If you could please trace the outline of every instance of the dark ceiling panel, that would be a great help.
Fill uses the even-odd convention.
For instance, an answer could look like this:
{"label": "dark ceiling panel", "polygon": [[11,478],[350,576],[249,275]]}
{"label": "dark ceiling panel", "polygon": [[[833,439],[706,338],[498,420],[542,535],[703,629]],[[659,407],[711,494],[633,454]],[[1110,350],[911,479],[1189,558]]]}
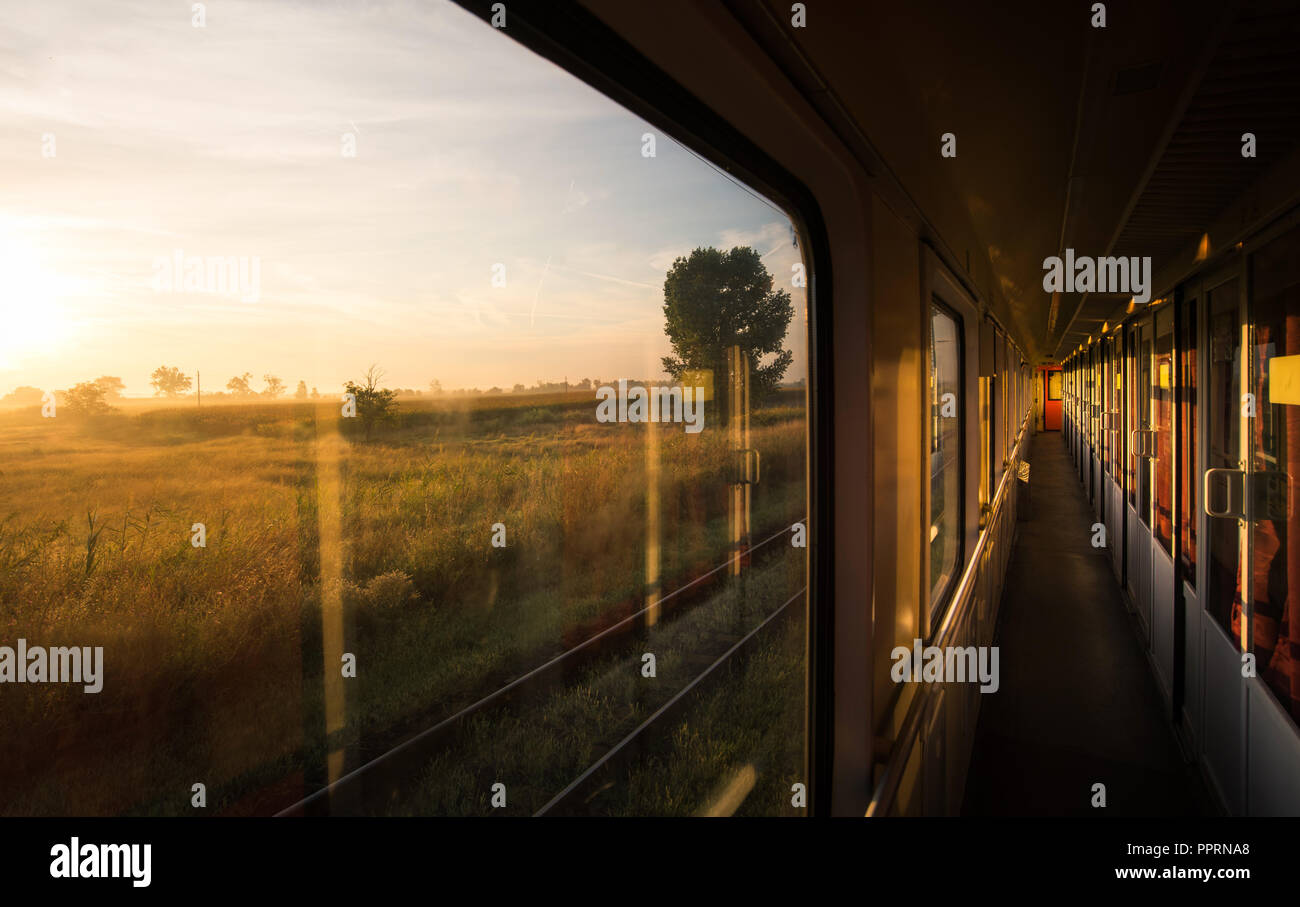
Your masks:
{"label": "dark ceiling panel", "polygon": [[[1121,231],[1111,254],[1127,256],[1152,256],[1157,271],[1161,263],[1193,246],[1215,221],[1265,173],[1300,144],[1300,7],[1295,2],[1245,2],[1234,21],[1225,31],[1211,61]],[[1058,356],[1066,354],[1089,336],[1092,320],[1112,320],[1123,313],[1127,301],[1086,299],[1073,322],[1054,345]],[[1246,158],[1241,155],[1243,133],[1256,136],[1256,158]]]}

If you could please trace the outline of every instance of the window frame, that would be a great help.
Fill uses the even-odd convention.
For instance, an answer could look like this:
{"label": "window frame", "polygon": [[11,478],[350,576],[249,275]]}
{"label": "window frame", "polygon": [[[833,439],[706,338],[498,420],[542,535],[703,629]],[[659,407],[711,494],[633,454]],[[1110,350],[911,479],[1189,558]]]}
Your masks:
{"label": "window frame", "polygon": [[[932,305],[942,306],[957,324],[961,341],[959,394],[960,440],[958,455],[961,466],[959,477],[959,526],[958,567],[952,580],[940,596],[933,598],[930,593],[930,546],[928,537],[930,526],[930,419],[924,419],[923,449],[925,480],[918,501],[924,515],[922,535],[918,540],[923,552],[917,581],[922,612],[918,629],[927,641],[932,640],[951,613],[955,593],[970,566],[968,559],[976,544],[979,535],[981,462],[972,452],[981,450],[981,429],[986,423],[980,418],[982,337],[986,322],[971,293],[949,269],[933,249],[922,242],[923,260],[921,291],[917,308],[922,334],[922,343],[928,357],[932,324]],[[996,403],[991,395],[987,402],[991,412]],[[924,390],[918,404],[928,406]]]}
{"label": "window frame", "polygon": [[[934,347],[933,325],[935,314],[943,314],[953,322],[957,347],[957,383],[960,391],[957,412],[957,433],[958,443],[956,461],[958,482],[957,495],[956,548],[953,572],[936,594],[930,583],[926,583],[924,600],[931,619],[928,631],[933,634],[936,619],[941,619],[951,605],[953,595],[965,571],[966,481],[966,412],[965,397],[966,345],[965,324],[961,314],[948,304],[936,293],[931,292],[927,312],[926,349],[932,356]],[[932,487],[933,481],[933,459],[935,439],[932,419],[927,419],[930,435],[927,439],[927,477]],[[925,526],[927,535],[931,527],[932,501],[927,493]],[[926,539],[923,543],[926,547],[926,577],[932,569],[929,553],[932,549],[933,539]],[[930,365],[930,385],[934,387],[935,369]]]}

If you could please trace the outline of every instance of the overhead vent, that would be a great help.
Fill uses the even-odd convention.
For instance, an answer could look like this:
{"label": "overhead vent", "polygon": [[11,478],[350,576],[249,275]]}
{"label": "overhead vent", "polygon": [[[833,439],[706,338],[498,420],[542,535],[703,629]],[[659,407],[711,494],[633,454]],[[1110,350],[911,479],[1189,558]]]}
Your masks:
{"label": "overhead vent", "polygon": [[1164,63],[1156,62],[1122,70],[1117,73],[1115,81],[1114,95],[1118,96],[1147,91],[1157,88]]}

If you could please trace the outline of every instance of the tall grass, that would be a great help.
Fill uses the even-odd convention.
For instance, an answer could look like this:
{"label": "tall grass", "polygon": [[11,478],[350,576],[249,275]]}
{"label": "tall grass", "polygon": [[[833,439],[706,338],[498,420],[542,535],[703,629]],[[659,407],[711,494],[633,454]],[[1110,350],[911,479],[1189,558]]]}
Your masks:
{"label": "tall grass", "polygon": [[[658,459],[648,460],[646,426],[594,424],[589,393],[408,404],[401,423],[366,444],[338,419],[337,404],[260,404],[128,412],[83,423],[24,411],[0,414],[0,644],[105,646],[105,689],[94,696],[68,685],[13,685],[0,698],[0,813],[90,814],[187,810],[191,784],[206,783],[213,813],[315,763],[332,744],[324,735],[319,438],[342,428],[340,505],[345,643],[360,667],[347,685],[346,738],[352,741],[465,704],[496,683],[575,643],[646,587],[647,545],[658,548],[661,579],[692,575],[729,552],[729,443],[721,431],[689,435],[668,426],[659,428]],[[753,491],[754,530],[777,527],[804,516],[805,432],[801,408],[785,405],[755,414],[752,444],[763,451],[764,482]],[[647,488],[658,487],[658,536],[648,539]],[[505,524],[508,547],[491,547],[491,526]],[[206,548],[191,545],[192,524],[206,524]]]}

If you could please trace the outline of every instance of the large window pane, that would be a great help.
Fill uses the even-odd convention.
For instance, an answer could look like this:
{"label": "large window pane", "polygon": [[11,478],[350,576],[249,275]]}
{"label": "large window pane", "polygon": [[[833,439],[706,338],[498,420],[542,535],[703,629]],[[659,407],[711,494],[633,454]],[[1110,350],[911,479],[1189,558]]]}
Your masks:
{"label": "large window pane", "polygon": [[8,645],[103,646],[103,689],[92,695],[71,684],[5,685],[0,696],[0,810],[10,813],[191,813],[192,784],[206,784],[209,813],[271,813],[296,803],[430,727],[403,767],[313,801],[308,811],[378,814],[796,814],[791,785],[805,783],[805,626],[808,550],[808,273],[790,217],[774,204],[575,78],[452,3],[233,6],[216,27],[193,29],[188,6],[125,5],[106,17],[10,4],[0,17],[24,61],[8,74],[0,114],[7,134],[57,137],[57,156],[42,158],[24,142],[6,143],[0,243],[24,294],[0,335],[0,415],[0,591]]}
{"label": "large window pane", "polygon": [[1179,466],[1181,491],[1180,500],[1180,543],[1185,579],[1194,589],[1197,585],[1196,569],[1197,557],[1197,529],[1200,510],[1200,488],[1197,452],[1197,320],[1198,300],[1192,298],[1183,308],[1183,333],[1180,345],[1180,417],[1182,421],[1179,434],[1180,452]]}
{"label": "large window pane", "polygon": [[1141,414],[1144,400],[1144,392],[1142,388],[1142,374],[1139,370],[1138,339],[1138,328],[1132,325],[1127,332],[1128,340],[1125,359],[1127,372],[1128,402],[1125,418],[1125,434],[1129,442],[1127,446],[1127,472],[1126,476],[1129,504],[1136,510],[1138,506],[1138,488],[1140,467],[1143,461],[1136,455],[1136,447],[1131,441],[1134,432],[1144,427]]}
{"label": "large window pane", "polygon": [[[1207,399],[1208,421],[1206,428],[1207,468],[1239,469],[1240,407],[1240,331],[1238,313],[1238,281],[1234,278],[1212,290],[1208,297],[1209,322],[1208,329],[1209,354]],[[1221,626],[1235,638],[1239,638],[1238,630],[1240,603],[1238,590],[1240,545],[1237,519],[1212,518],[1207,521],[1209,551],[1207,608]],[[1228,505],[1226,500],[1209,500],[1206,506],[1219,511]]]}
{"label": "large window pane", "polygon": [[1152,530],[1155,539],[1172,555],[1173,515],[1173,433],[1172,428],[1174,403],[1173,326],[1173,308],[1167,305],[1157,312],[1155,319],[1155,334],[1153,388],[1153,428],[1156,434],[1156,456],[1154,462],[1154,487],[1155,510]]}
{"label": "large window pane", "polygon": [[[1151,322],[1139,326],[1138,334],[1139,342],[1137,356],[1138,425],[1142,431],[1152,430],[1152,417],[1155,389],[1153,385],[1157,375],[1152,371],[1153,350]],[[1152,459],[1139,457],[1137,461],[1138,515],[1143,524],[1149,525],[1151,520],[1151,507]]]}
{"label": "large window pane", "polygon": [[1300,230],[1293,230],[1262,248],[1252,259],[1256,353],[1255,373],[1258,415],[1254,422],[1256,448],[1255,467],[1263,491],[1255,498],[1259,518],[1254,525],[1254,545],[1253,646],[1260,675],[1296,721],[1300,721],[1300,510],[1289,497],[1294,475],[1300,475],[1300,398],[1290,389],[1300,356]]}

